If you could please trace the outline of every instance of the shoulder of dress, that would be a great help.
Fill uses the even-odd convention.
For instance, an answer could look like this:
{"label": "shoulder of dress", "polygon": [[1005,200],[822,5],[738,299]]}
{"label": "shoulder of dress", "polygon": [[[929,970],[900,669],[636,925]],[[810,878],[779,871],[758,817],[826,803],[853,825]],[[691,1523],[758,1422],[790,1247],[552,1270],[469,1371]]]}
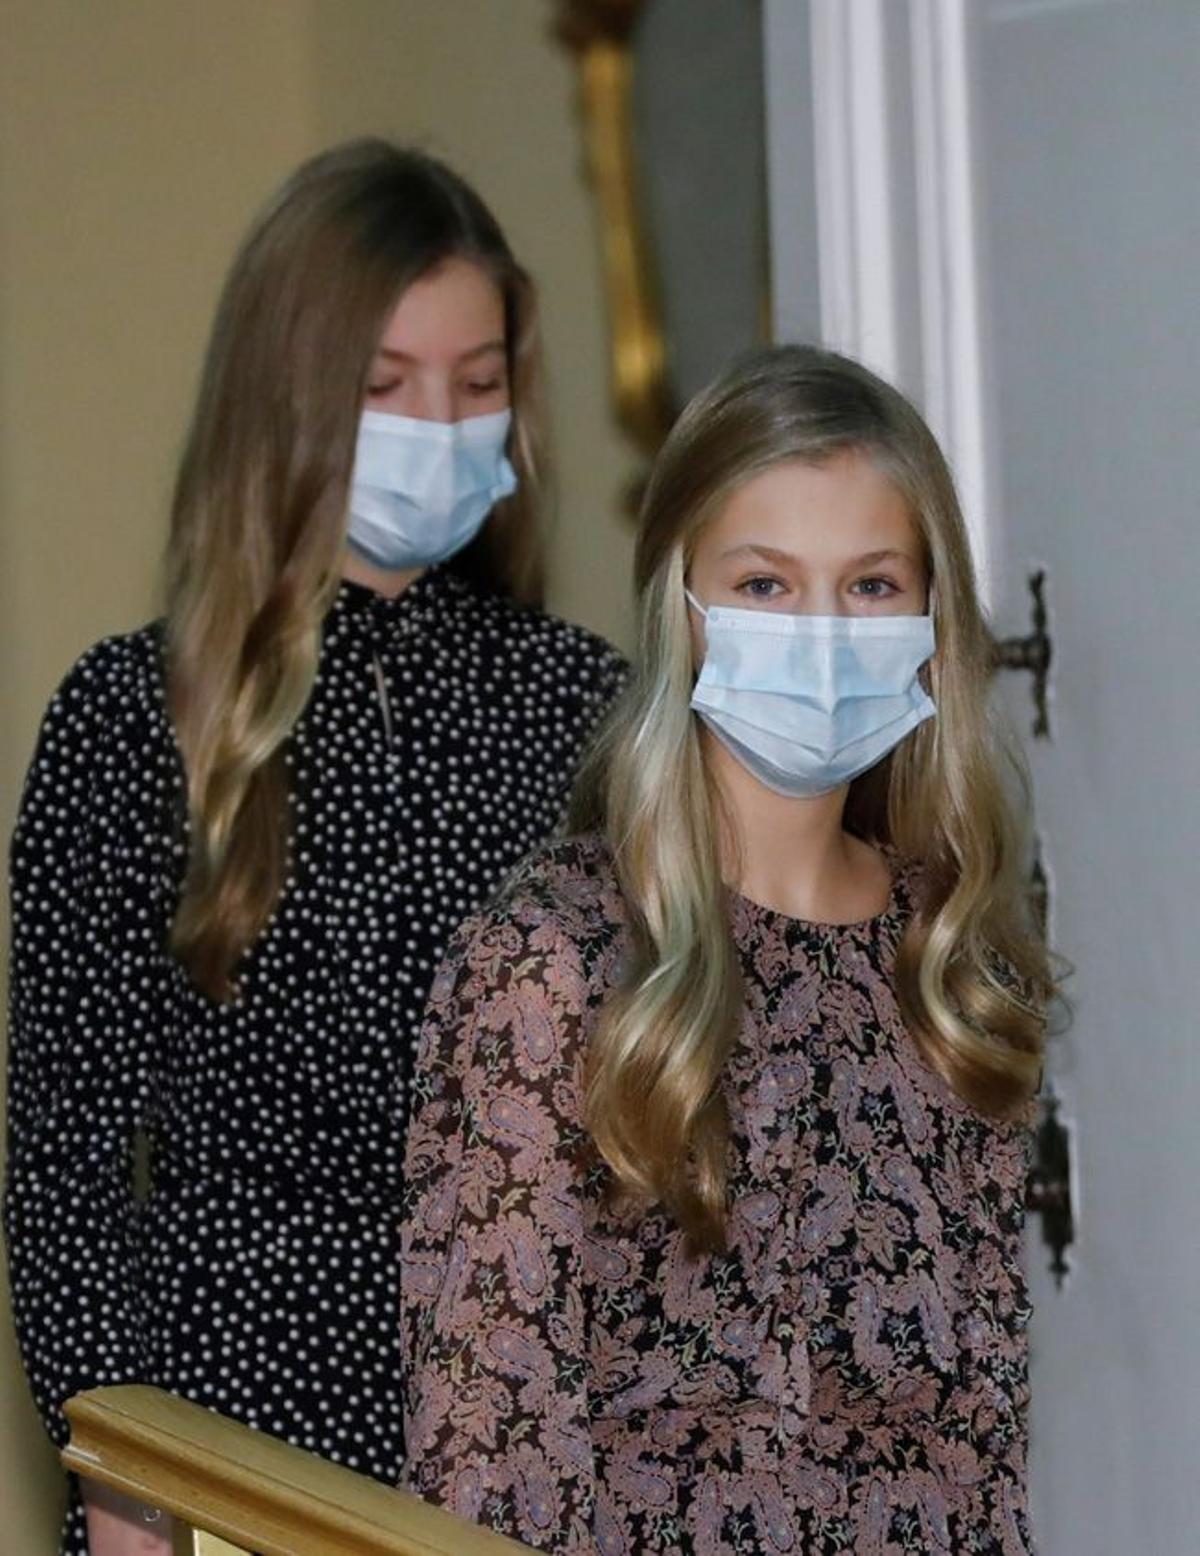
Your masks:
{"label": "shoulder of dress", "polygon": [[589,948],[609,942],[627,927],[628,915],[609,848],[599,833],[576,835],[548,843],[527,856],[502,885],[493,901],[490,916],[511,925],[544,928],[574,943],[586,957]]}
{"label": "shoulder of dress", "polygon": [[574,672],[602,682],[619,682],[629,669],[624,656],[603,637],[580,625],[565,620],[537,607],[519,605],[500,595],[474,592],[463,597],[476,617],[484,634],[506,644],[516,659],[534,659],[546,661],[560,677]]}
{"label": "shoulder of dress", "polygon": [[103,638],[83,653],[63,678],[51,702],[51,710],[67,704],[83,715],[90,713],[107,716],[141,708],[161,711],[165,705],[165,683],[162,624],[155,622],[135,631]]}
{"label": "shoulder of dress", "polygon": [[182,771],[166,711],[160,629],[157,625],[97,642],[75,662],[48,703],[27,773],[13,846],[16,851],[26,834],[33,835],[29,823],[47,806],[87,805],[108,818],[109,823],[136,830],[162,814],[163,804],[173,803],[182,783]]}
{"label": "shoulder of dress", "polygon": [[41,725],[30,770],[31,783],[40,777],[54,786],[68,770],[92,792],[108,789],[130,801],[134,779],[156,774],[174,788],[180,780],[176,747],[166,706],[161,626],[156,623],[130,633],[104,638],[81,655],[62,680],[49,703]]}
{"label": "shoulder of dress", "polygon": [[572,1010],[586,1021],[586,1012],[596,1013],[620,981],[627,961],[626,917],[611,864],[600,838],[574,837],[546,846],[529,857],[507,880],[487,906],[460,925],[430,990],[429,1011],[449,999],[475,999],[504,987],[508,972],[547,987],[562,1010]]}

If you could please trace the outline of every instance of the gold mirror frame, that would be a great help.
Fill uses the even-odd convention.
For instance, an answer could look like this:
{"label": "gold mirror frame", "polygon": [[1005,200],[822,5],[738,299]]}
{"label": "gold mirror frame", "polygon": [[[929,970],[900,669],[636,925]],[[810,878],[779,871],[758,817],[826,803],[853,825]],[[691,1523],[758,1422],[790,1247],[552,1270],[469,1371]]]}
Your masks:
{"label": "gold mirror frame", "polygon": [[655,277],[639,206],[632,108],[633,55],[631,37],[645,0],[558,0],[558,37],[577,55],[588,171],[595,189],[601,224],[603,265],[610,324],[610,357],[613,394],[618,422],[648,457],[657,451],[671,425],[665,339]]}

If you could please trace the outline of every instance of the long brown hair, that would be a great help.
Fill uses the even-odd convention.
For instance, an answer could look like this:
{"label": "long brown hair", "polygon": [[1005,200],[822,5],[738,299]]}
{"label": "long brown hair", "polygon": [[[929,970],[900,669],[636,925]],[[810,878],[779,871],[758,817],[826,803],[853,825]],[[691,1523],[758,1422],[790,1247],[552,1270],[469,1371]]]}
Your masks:
{"label": "long brown hair", "polygon": [[171,933],[171,947],[199,988],[217,1000],[234,997],[236,965],[264,927],[280,895],[287,859],[289,810],[282,749],[311,692],[320,650],[322,621],[339,584],[357,429],[371,361],[389,314],[408,285],[449,257],[469,258],[491,275],[504,299],[513,416],[512,459],[519,478],[516,493],[496,508],[478,538],[451,565],[522,602],[539,602],[543,575],[538,510],[543,483],[540,354],[533,287],[486,206],[458,176],[427,155],[363,139],[328,151],[301,166],[265,208],[237,255],[221,296],[175,491],[168,559],[167,674],[169,705],[186,770],[189,834],[187,873]]}
{"label": "long brown hair", "polygon": [[866,452],[904,495],[925,550],[931,581],[937,650],[928,670],[938,715],[908,735],[887,759],[851,785],[844,824],[868,840],[889,844],[924,866],[921,895],[898,952],[896,975],[902,1014],[923,1055],[963,1099],[983,1112],[1004,1118],[1020,1108],[1038,1084],[1045,1004],[1054,989],[1045,951],[1028,929],[1017,875],[1018,837],[1000,774],[1007,757],[988,716],[990,641],[977,600],[966,533],[950,475],[932,434],[902,395],[854,362],[814,348],[780,347],[750,357],[690,403],[658,458],[644,497],[635,566],[642,638],[636,677],[579,779],[572,826],[605,828],[632,920],[636,953],[628,977],[607,1008],[590,1048],[586,1114],[590,1131],[618,1184],[634,1202],[666,1204],[697,1248],[723,1245],[728,1125],[719,1084],[741,1012],[741,978],[725,915],[718,833],[722,817],[689,704],[695,675],[684,585],[696,538],[740,484],[783,461],[823,462],[844,449]]}

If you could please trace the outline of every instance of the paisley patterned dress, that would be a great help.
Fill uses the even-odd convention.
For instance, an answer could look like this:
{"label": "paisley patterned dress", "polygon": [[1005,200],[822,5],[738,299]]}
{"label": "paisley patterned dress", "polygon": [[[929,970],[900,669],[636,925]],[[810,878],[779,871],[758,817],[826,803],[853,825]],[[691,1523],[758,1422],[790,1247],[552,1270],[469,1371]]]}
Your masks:
{"label": "paisley patterned dress", "polygon": [[586,837],[544,851],[497,905],[462,926],[436,979],[422,1037],[407,1154],[402,1293],[409,1485],[421,1495],[543,1551],[738,1556],[971,1552],[1015,1556],[1032,1551],[1025,1501],[1027,1297],[1019,1263],[1028,1127],[988,1122],[963,1104],[924,1062],[900,1019],[892,979],[893,959],[918,887],[916,871],[897,864],[890,903],[879,917],[850,926],[813,925],[731,896],[730,917],[745,982],[744,1020],[724,1084],[731,1118],[729,1252],[691,1260],[680,1234],[660,1211],[631,1222],[612,1208],[581,1122],[581,1070],[588,1039],[627,954],[626,914],[604,844]]}

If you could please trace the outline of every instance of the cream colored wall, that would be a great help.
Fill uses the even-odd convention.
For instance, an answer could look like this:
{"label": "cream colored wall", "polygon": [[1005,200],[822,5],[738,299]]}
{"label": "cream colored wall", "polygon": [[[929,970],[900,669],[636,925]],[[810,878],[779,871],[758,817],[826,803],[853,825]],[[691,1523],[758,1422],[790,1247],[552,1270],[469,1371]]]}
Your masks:
{"label": "cream colored wall", "polygon": [[[542,286],[562,502],[551,562],[553,608],[628,643],[629,532],[616,507],[636,462],[609,419],[601,286],[574,111],[572,64],[551,39],[549,0],[167,0],[104,0],[0,0],[0,699],[0,829],[7,838],[38,720],[48,696],[73,659],[98,636],[134,625],[154,613],[166,498],[216,291],[234,245],[258,202],[298,159],[337,138],[372,131],[426,144],[479,184]],[[39,1556],[53,1549],[60,1487],[55,1464],[27,1399],[5,1311],[0,1318],[0,1528],[10,1556]]]}
{"label": "cream colored wall", "polygon": [[609,418],[604,308],[592,206],[582,174],[583,156],[576,122],[573,61],[550,35],[558,0],[407,0],[330,0],[315,7],[317,139],[330,142],[366,130],[413,139],[450,162],[483,191],[500,216],[514,247],[541,285],[552,414],[560,478],[559,521],[552,548],[550,603],[554,609],[628,646],[633,632],[627,592],[631,557],[631,527],[616,517],[621,492],[636,472],[637,461]]}

